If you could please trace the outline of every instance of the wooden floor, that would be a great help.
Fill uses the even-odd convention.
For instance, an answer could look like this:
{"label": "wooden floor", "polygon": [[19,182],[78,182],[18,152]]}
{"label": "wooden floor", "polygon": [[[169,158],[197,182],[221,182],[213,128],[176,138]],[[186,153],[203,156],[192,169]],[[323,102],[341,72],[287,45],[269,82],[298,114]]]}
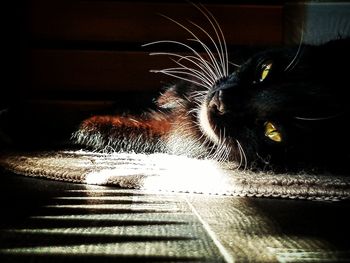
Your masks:
{"label": "wooden floor", "polygon": [[0,262],[69,262],[80,260],[87,262],[235,262],[250,261],[287,262],[350,261],[350,232],[348,211],[350,207],[350,202],[324,202],[255,198],[244,198],[195,194],[182,194],[149,192],[116,188],[65,183],[24,177],[1,172],[0,196],[3,203],[0,224]]}

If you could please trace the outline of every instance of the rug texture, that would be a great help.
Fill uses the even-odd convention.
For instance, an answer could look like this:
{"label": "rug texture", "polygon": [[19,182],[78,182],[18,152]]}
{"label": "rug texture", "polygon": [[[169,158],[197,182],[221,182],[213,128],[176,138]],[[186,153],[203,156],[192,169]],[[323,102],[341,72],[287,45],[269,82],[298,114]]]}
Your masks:
{"label": "rug texture", "polygon": [[121,153],[107,154],[82,151],[46,151],[44,152],[8,153],[0,155],[0,165],[3,169],[13,172],[14,176],[21,175],[78,183],[118,186],[118,187],[143,189],[153,191],[180,192],[199,193],[238,196],[269,197],[314,200],[328,200],[333,201],[350,199],[350,177],[329,175],[256,173],[243,171],[213,161],[192,159],[184,157],[162,154],[139,154]]}

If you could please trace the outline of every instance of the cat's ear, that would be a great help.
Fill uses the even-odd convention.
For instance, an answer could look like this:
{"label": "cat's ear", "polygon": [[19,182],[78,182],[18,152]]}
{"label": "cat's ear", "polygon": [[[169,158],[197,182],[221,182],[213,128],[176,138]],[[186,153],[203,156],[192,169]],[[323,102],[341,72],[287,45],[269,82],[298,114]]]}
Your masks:
{"label": "cat's ear", "polygon": [[181,101],[183,100],[179,95],[178,90],[176,85],[172,85],[174,86],[170,86],[163,92],[161,94],[156,101],[157,106],[161,108],[168,109],[173,109],[178,107],[181,105]]}

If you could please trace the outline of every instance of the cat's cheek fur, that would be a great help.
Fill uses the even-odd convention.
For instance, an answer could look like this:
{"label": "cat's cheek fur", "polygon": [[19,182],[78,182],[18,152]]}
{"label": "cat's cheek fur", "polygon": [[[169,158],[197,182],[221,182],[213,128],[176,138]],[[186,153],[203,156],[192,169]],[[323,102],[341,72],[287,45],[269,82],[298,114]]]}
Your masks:
{"label": "cat's cheek fur", "polygon": [[198,111],[198,117],[200,125],[200,128],[202,131],[213,143],[218,144],[220,140],[219,138],[212,127],[212,126],[209,120],[209,114],[207,105],[207,101],[205,99],[201,105]]}

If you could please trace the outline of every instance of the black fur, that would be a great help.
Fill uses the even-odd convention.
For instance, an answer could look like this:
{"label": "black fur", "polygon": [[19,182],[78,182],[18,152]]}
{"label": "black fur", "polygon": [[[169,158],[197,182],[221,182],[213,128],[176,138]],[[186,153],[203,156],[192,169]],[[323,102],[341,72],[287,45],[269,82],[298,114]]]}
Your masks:
{"label": "black fur", "polygon": [[[290,48],[267,51],[256,55],[250,59],[226,79],[219,82],[217,87],[213,87],[214,95],[221,91],[219,103],[224,105],[225,111],[218,113],[215,108],[209,109],[211,123],[222,129],[226,128],[226,136],[237,139],[241,143],[250,166],[261,167],[267,165],[271,167],[285,169],[298,169],[345,166],[344,160],[348,158],[349,134],[348,122],[349,118],[349,99],[348,92],[349,86],[348,73],[349,67],[347,63],[350,57],[350,41],[347,39],[330,42],[321,46],[302,46],[298,54],[298,48]],[[265,122],[273,122],[282,134],[283,141],[278,143],[270,140],[264,135],[264,126]],[[265,61],[272,61],[272,69],[265,81],[259,82],[256,76],[260,66]],[[208,96],[213,97],[211,90]],[[295,58],[294,63],[290,64]]]}

